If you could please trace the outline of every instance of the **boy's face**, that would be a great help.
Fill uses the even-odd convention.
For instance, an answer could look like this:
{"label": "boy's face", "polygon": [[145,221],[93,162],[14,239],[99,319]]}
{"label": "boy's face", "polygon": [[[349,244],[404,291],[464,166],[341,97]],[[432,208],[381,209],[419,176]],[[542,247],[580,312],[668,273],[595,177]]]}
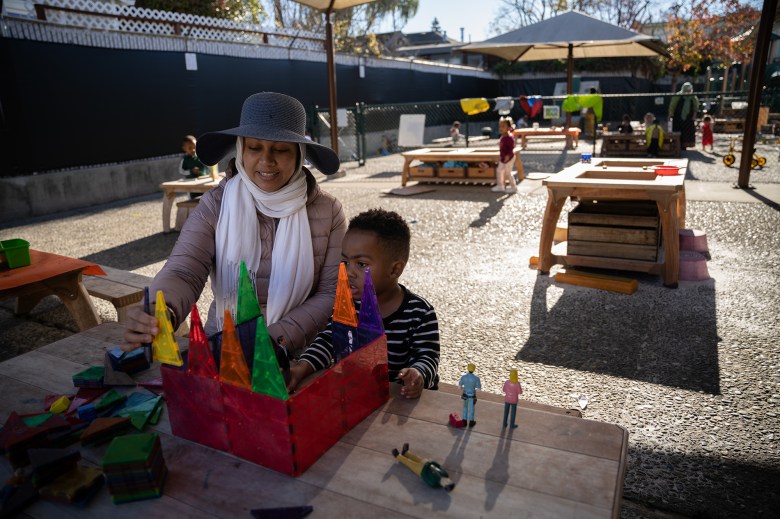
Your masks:
{"label": "boy's face", "polygon": [[188,155],[192,156],[195,154],[196,148],[196,143],[195,143],[191,141],[184,141],[182,145],[182,150]]}
{"label": "boy's face", "polygon": [[362,299],[365,268],[370,268],[371,275],[377,297],[396,286],[400,275],[403,270],[404,262],[399,259],[389,257],[387,252],[374,232],[354,229],[347,231],[342,243],[342,259],[345,263],[351,291],[353,298],[358,300]]}

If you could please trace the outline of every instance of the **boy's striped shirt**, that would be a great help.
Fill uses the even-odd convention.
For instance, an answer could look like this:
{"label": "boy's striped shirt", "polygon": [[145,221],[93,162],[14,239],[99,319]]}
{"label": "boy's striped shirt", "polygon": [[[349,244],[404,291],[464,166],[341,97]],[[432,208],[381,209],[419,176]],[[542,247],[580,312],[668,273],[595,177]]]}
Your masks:
{"label": "boy's striped shirt", "polygon": [[[389,381],[396,381],[398,372],[405,367],[414,367],[423,375],[425,389],[433,389],[438,387],[439,343],[438,321],[435,311],[428,301],[406,289],[403,285],[399,285],[404,290],[404,298],[398,310],[383,320],[387,340]],[[317,371],[330,366],[333,362],[332,321],[329,321],[327,328],[317,336],[313,343],[301,354],[300,359],[309,362]],[[356,300],[355,305],[359,313],[360,302]]]}

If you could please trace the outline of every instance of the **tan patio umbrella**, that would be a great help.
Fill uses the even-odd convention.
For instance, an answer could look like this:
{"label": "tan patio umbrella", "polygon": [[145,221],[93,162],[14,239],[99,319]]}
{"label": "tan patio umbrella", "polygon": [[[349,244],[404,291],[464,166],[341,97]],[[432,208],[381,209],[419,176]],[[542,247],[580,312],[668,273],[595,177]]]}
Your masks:
{"label": "tan patio umbrella", "polygon": [[327,60],[327,68],[329,92],[329,103],[331,134],[331,147],[338,155],[338,141],[337,110],[336,77],[334,55],[334,44],[332,31],[331,12],[344,9],[358,5],[375,1],[376,0],[294,0],[297,2],[319,10],[324,12],[326,17],[326,40],[325,44]]}
{"label": "tan patio umbrella", "polygon": [[[662,56],[669,56],[660,40],[655,38],[610,24],[576,11],[569,11],[558,16],[514,30],[487,40],[466,45],[457,49],[461,51],[494,55],[511,62],[567,59],[567,93],[572,95],[573,77],[573,60],[583,58]],[[571,116],[567,114],[567,127]]]}

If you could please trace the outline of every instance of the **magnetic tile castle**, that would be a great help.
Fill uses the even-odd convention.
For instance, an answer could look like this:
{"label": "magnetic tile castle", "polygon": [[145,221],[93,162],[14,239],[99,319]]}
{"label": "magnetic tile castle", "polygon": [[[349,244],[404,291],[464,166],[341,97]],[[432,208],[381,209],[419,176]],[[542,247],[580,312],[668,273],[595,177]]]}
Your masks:
{"label": "magnetic tile castle", "polygon": [[[229,453],[288,475],[299,476],[346,433],[389,399],[389,390],[386,339],[371,278],[367,271],[360,313],[357,317],[351,297],[337,297],[334,307],[334,348],[338,362],[330,368],[317,373],[289,396],[246,268],[242,265],[239,283],[236,325],[227,311],[222,333],[207,340],[196,307],[192,307],[189,351],[182,354],[184,366],[163,365],[161,369],[172,432],[176,435]],[[337,292],[349,295],[346,269],[341,264]]]}

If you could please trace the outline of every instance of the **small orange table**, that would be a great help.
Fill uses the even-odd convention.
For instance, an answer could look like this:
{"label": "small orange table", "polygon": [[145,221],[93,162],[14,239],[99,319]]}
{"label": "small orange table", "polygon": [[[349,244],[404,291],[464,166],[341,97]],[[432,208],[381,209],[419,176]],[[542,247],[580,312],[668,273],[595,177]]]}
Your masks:
{"label": "small orange table", "polygon": [[17,297],[16,315],[28,314],[42,298],[49,295],[55,295],[61,299],[73,317],[81,332],[100,324],[99,317],[82,282],[82,274],[93,275],[106,275],[100,266],[86,261],[35,250],[30,250],[31,265],[0,271],[0,300]]}

